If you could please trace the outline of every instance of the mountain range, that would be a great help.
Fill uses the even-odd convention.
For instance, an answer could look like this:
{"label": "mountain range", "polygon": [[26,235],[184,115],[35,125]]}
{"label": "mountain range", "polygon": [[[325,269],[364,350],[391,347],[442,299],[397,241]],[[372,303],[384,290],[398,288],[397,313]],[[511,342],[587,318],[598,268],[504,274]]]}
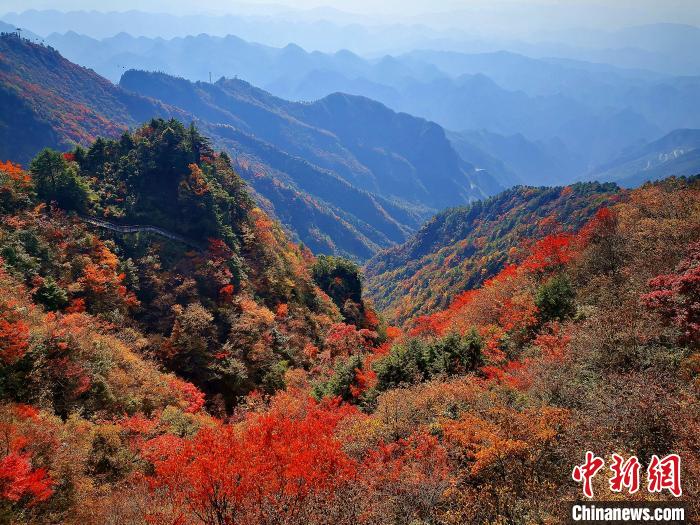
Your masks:
{"label": "mountain range", "polygon": [[627,153],[600,167],[593,175],[597,179],[603,181],[615,180],[620,184],[627,187],[635,187],[647,181],[659,180],[671,174],[682,176],[691,176],[700,172],[700,130],[694,129],[679,129],[659,139]]}
{"label": "mountain range", "polygon": [[[364,96],[379,101],[394,110],[425,118],[459,134],[486,133],[470,145],[483,149],[485,136],[490,138],[487,148],[501,150],[499,156],[525,184],[561,184],[594,174],[599,166],[677,129],[700,129],[699,77],[674,75],[562,58],[534,58],[507,51],[483,53],[425,50],[366,58],[344,49],[333,53],[309,52],[292,43],[280,48],[250,42],[233,35],[219,37],[204,34],[169,39],[137,37],[124,33],[99,40],[72,32],[49,34],[45,40],[74,62],[90,67],[116,83],[127,69],[160,71],[194,81],[206,81],[213,77],[241,78],[279,97],[297,101],[315,101],[335,92]],[[533,170],[521,165],[519,158],[533,150],[544,150],[548,163]]]}
{"label": "mountain range", "polygon": [[[504,49],[533,57],[558,57],[630,68],[644,68],[675,75],[700,75],[700,64],[694,51],[700,44],[699,19],[685,16],[673,22],[659,23],[645,20],[646,10],[641,8],[636,18],[625,12],[619,24],[606,20],[620,15],[618,4],[599,4],[593,13],[582,6],[581,18],[597,17],[609,28],[587,29],[580,27],[578,17],[563,24],[575,26],[576,30],[555,29],[557,16],[578,7],[569,5],[518,6],[519,16],[508,21],[507,30],[502,31],[504,13],[498,14],[500,6],[493,4],[486,8],[461,7],[438,13],[399,17],[394,13],[391,18],[382,20],[326,7],[309,9],[283,7],[272,4],[255,5],[238,3],[235,15],[189,13],[184,15],[131,10],[120,12],[36,10],[2,14],[4,20],[46,37],[51,33],[73,31],[100,39],[125,31],[136,36],[171,38],[204,33],[216,36],[234,35],[281,48],[292,41],[305,48],[331,53],[344,48],[365,55],[379,56],[389,53],[398,54],[417,49],[434,49],[472,53],[489,53]],[[524,31],[513,31],[519,24]]]}
{"label": "mountain range", "polygon": [[[3,59],[0,75],[3,95],[18,113],[3,116],[7,140],[1,153],[24,163],[43,146],[64,147],[73,143],[87,143],[99,135],[116,138],[122,131],[154,116],[177,117],[187,122],[195,121],[214,142],[231,154],[237,167],[256,191],[261,205],[284,224],[297,238],[316,252],[341,254],[362,260],[368,258],[378,250],[402,241],[436,210],[496,193],[501,186],[483,170],[478,170],[458,156],[439,124],[396,112],[364,97],[335,94],[311,104],[288,102],[238,79],[220,79],[216,84],[191,82],[163,74],[128,71],[119,87],[60,56],[55,50],[9,35],[0,39]],[[28,130],[33,134],[33,141],[22,140],[23,155],[18,155],[20,144],[17,138]]]}

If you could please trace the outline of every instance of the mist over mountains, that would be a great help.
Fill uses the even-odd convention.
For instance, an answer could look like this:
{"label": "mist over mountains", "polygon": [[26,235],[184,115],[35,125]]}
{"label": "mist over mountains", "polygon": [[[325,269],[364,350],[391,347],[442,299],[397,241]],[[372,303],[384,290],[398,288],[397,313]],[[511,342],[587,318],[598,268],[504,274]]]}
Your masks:
{"label": "mist over mountains", "polygon": [[673,74],[699,74],[700,66],[694,51],[700,41],[700,15],[688,16],[687,9],[674,13],[671,6],[664,6],[667,23],[659,23],[655,16],[658,6],[643,6],[637,1],[635,10],[616,4],[597,3],[593,6],[580,2],[529,4],[497,1],[471,3],[442,10],[436,5],[431,12],[412,13],[409,6],[391,14],[369,13],[356,14],[328,6],[309,9],[279,5],[228,4],[222,12],[206,12],[205,1],[200,11],[172,12],[176,5],[171,1],[159,9],[155,1],[130,11],[127,2],[122,5],[122,12],[30,10],[0,14],[1,19],[44,36],[71,31],[101,39],[125,32],[137,36],[172,38],[204,33],[215,36],[237,35],[241,38],[277,47],[293,42],[306,49],[330,52],[346,49],[365,55],[399,54],[416,49],[433,49],[477,53],[507,50],[534,57],[557,57],[612,64],[622,67],[651,69]]}
{"label": "mist over mountains", "polygon": [[[29,11],[5,16],[0,28],[9,32],[20,26],[26,38],[52,46],[73,63],[88,67],[121,87],[114,97],[194,122],[221,147],[233,154],[234,165],[255,191],[260,205],[287,226],[294,237],[320,253],[338,253],[362,260],[405,239],[431,215],[447,207],[466,204],[515,185],[555,186],[585,180],[612,181],[629,187],[670,175],[688,175],[700,170],[700,103],[700,60],[690,51],[700,44],[700,29],[688,25],[658,24],[612,29],[584,29],[565,35],[553,27],[536,37],[504,40],[439,25],[433,18],[418,26],[403,19],[388,25],[332,10],[259,10],[231,15],[190,15],[144,13]],[[117,103],[79,99],[116,128],[102,127],[108,135],[134,125],[143,111],[119,112]],[[56,146],[99,136],[99,128],[74,130],[50,123],[39,143]],[[29,105],[37,112],[37,131],[46,123],[37,94]],[[71,100],[72,80],[45,89],[61,90]],[[32,155],[31,139],[23,142],[27,155]]]}
{"label": "mist over mountains", "polygon": [[[678,129],[700,128],[700,77],[670,75],[657,72],[561,58],[533,58],[513,52],[467,53],[450,51],[418,50],[371,59],[343,50],[332,53],[310,52],[293,43],[280,48],[249,42],[233,35],[220,37],[203,34],[170,39],[135,37],[122,33],[100,41],[74,32],[50,34],[45,40],[74,62],[88,66],[117,83],[126,69],[160,71],[198,82],[221,77],[240,78],[287,100],[314,101],[336,92],[365,96],[383,103],[392,109],[432,120],[459,135],[459,142],[486,152],[505,163],[505,170],[524,183],[557,184],[585,178],[615,158]],[[512,180],[507,175],[501,182]]]}

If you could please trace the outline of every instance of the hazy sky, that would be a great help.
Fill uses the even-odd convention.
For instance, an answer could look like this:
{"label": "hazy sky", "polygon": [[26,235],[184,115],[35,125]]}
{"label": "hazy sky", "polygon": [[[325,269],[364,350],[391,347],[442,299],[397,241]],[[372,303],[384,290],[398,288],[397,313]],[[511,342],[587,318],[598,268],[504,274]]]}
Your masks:
{"label": "hazy sky", "polygon": [[[661,22],[674,22],[700,25],[700,0],[272,0],[246,0],[242,2],[227,0],[6,0],[0,0],[0,13],[30,9],[57,9],[62,10],[85,9],[122,11],[132,9],[178,13],[207,12],[221,12],[238,13],[255,11],[272,12],[287,8],[306,9],[321,7],[330,7],[344,11],[372,16],[387,15],[400,19],[415,17],[422,14],[461,11],[464,16],[493,18],[499,16],[504,24],[518,24],[521,16],[532,16],[547,22],[548,17],[554,26],[577,25],[596,27]],[[449,22],[437,16],[425,21]],[[458,24],[466,19],[457,17]]]}

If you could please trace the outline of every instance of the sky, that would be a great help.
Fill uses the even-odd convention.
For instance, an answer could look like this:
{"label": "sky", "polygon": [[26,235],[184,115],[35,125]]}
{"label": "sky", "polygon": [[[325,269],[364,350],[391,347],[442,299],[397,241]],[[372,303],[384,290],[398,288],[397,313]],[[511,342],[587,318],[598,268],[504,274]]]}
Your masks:
{"label": "sky", "polygon": [[[326,7],[379,19],[411,20],[443,25],[465,23],[471,20],[483,20],[492,24],[496,18],[506,27],[510,24],[517,28],[523,16],[560,28],[570,26],[604,27],[661,22],[684,23],[700,26],[700,0],[344,0],[247,0],[240,2],[227,0],[0,0],[0,13],[33,9],[121,11],[132,9],[183,14],[208,12],[237,14],[248,13],[274,13],[290,9],[310,9]],[[459,13],[458,17],[450,16],[455,12]]]}

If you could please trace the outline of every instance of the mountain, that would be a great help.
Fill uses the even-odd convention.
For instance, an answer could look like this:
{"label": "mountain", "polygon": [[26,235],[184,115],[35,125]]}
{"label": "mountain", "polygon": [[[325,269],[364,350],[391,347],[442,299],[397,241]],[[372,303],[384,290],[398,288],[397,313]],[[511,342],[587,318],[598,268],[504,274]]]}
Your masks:
{"label": "mountain", "polygon": [[12,112],[3,114],[1,157],[24,163],[42,147],[67,148],[76,143],[86,145],[97,136],[117,138],[123,131],[151,118],[176,116],[186,122],[196,121],[218,147],[225,148],[233,158],[236,167],[254,189],[260,205],[287,227],[294,239],[304,243],[317,253],[339,254],[365,261],[380,249],[402,242],[424,219],[442,207],[464,203],[499,190],[499,186],[486,172],[478,171],[458,156],[439,125],[404,114],[398,114],[371,100],[337,94],[311,105],[285,101],[240,80],[223,79],[215,84],[190,82],[165,75],[133,72],[126,74],[120,87],[61,57],[55,50],[10,36],[0,38],[2,95]]}
{"label": "mountain", "polygon": [[[29,172],[10,162],[0,162],[0,447],[0,515],[5,523],[24,525],[130,523],[359,524],[426,522],[443,523],[559,522],[582,488],[571,482],[570,466],[583,458],[579,443],[596,443],[602,452],[624,449],[644,459],[661,450],[677,452],[692,468],[700,420],[696,406],[700,333],[697,306],[700,266],[700,179],[670,179],[634,190],[615,203],[615,187],[592,184],[553,189],[520,188],[467,211],[472,218],[490,219],[491,239],[475,238],[475,245],[509,246],[514,262],[478,287],[458,296],[447,309],[390,328],[363,302],[359,268],[335,257],[318,257],[292,242],[252,200],[225,153],[212,149],[197,129],[174,120],[155,119],[132,132],[64,152],[44,150],[32,161]],[[575,223],[602,202],[613,205],[596,213],[575,235],[560,234],[548,216],[536,226],[535,238],[512,224],[553,202]],[[453,231],[466,238],[477,222],[446,224],[423,248],[431,251]],[[686,469],[683,488],[692,515],[698,514],[698,471]]]}
{"label": "mountain", "polygon": [[623,186],[628,187],[639,186],[645,182],[658,180],[670,175],[683,176],[695,175],[700,173],[700,130],[694,129],[678,129],[663,137],[616,159],[592,172],[589,176],[602,181],[614,181]]}
{"label": "mountain", "polygon": [[[296,359],[302,360],[305,344],[321,345],[325,331],[333,322],[351,319],[360,328],[377,328],[366,323],[359,282],[350,265],[338,277],[349,281],[344,288],[335,283],[333,298],[342,306],[337,306],[316,283],[311,271],[315,261],[308,250],[291,243],[279,225],[270,219],[250,197],[246,183],[233,171],[227,154],[215,151],[194,126],[187,127],[177,120],[152,119],[149,123],[114,140],[99,138],[86,148],[78,146],[65,153],[45,149],[30,163],[30,178],[12,163],[2,164],[4,196],[0,205],[4,218],[16,217],[3,227],[0,244],[3,264],[21,281],[38,289],[34,300],[52,310],[81,309],[117,324],[127,321],[152,341],[163,365],[211,395],[218,393],[230,408],[238,396],[258,387],[274,389],[273,374]],[[255,339],[245,335],[251,324],[253,332],[270,331],[266,337],[278,339],[268,347],[265,356],[255,352]],[[244,350],[246,336],[252,346]],[[333,264],[326,273],[338,272]]]}
{"label": "mountain", "polygon": [[[115,81],[128,68],[161,71],[195,81],[236,76],[287,100],[314,101],[336,92],[365,96],[381,102],[391,108],[434,121],[445,128],[461,132],[486,132],[507,137],[521,135],[528,141],[560,145],[556,167],[561,168],[554,183],[572,181],[627,150],[656,139],[675,129],[700,127],[698,96],[700,78],[671,76],[638,69],[627,69],[581,61],[550,58],[533,58],[510,52],[474,53],[423,50],[368,59],[346,50],[331,53],[309,52],[294,44],[276,47],[253,43],[231,35],[221,37],[203,34],[166,40],[158,38],[136,38],[123,33],[99,41],[70,32],[50,35],[47,40],[75,62],[91,67]],[[516,172],[526,184],[540,184],[526,172]],[[514,165],[519,162],[515,159],[500,158]]]}
{"label": "mountain", "polygon": [[550,188],[518,186],[483,201],[478,201],[466,207],[454,208],[440,213],[427,222],[403,245],[379,253],[365,265],[368,295],[380,311],[390,319],[399,322],[409,318],[443,309],[461,292],[477,287],[493,276],[518,254],[518,250],[528,241],[555,231],[575,231],[600,208],[616,201],[622,192],[615,184],[579,183],[571,186]]}
{"label": "mountain", "polygon": [[[700,39],[699,20],[676,15],[676,23],[653,23],[646,16],[632,17],[617,5],[599,6],[597,13],[601,21],[619,19],[619,23],[629,25],[612,30],[579,28],[580,18],[564,15],[563,27],[570,27],[576,30],[556,30],[558,17],[551,6],[519,7],[519,15],[514,15],[511,8],[482,10],[459,8],[417,17],[392,17],[381,23],[375,18],[324,8],[298,9],[272,5],[238,4],[235,14],[195,14],[179,15],[134,10],[121,12],[34,10],[3,14],[6,21],[45,36],[53,32],[75,31],[96,38],[106,38],[122,32],[154,38],[171,38],[205,33],[216,36],[234,35],[280,48],[293,41],[305,48],[332,53],[340,49],[350,49],[357,53],[376,56],[389,52],[403,53],[418,49],[433,49],[443,52],[490,53],[505,50],[533,57],[557,57],[631,68],[644,68],[677,75],[700,74],[700,64],[694,51]],[[521,36],[511,23],[505,33],[488,31],[495,21],[509,17],[521,21]],[[572,6],[557,6],[554,10],[571,10]],[[590,13],[582,11],[581,18],[586,19]],[[650,9],[640,13],[653,13]]]}
{"label": "mountain", "polygon": [[[276,215],[286,222],[287,199],[305,195],[311,200],[325,206],[357,228],[371,242],[361,250],[340,244],[336,251],[364,259],[377,249],[400,241],[434,210],[496,192],[499,186],[491,177],[462,160],[446,138],[444,130],[434,123],[390,110],[382,104],[363,97],[334,94],[313,103],[295,103],[278,98],[241,80],[223,78],[213,84],[200,82],[195,83],[163,74],[128,71],[119,83],[123,88],[182,108],[209,125],[209,133],[237,159],[242,159],[242,170],[257,192],[271,201]],[[326,253],[332,250],[308,226],[305,230],[299,222],[309,218],[303,214],[295,214],[290,225],[312,249]],[[285,186],[286,196],[279,191],[270,192],[270,186]]]}
{"label": "mountain", "polygon": [[0,115],[0,158],[26,163],[42,147],[67,148],[76,143],[85,144],[99,136],[117,137],[125,130],[153,117],[183,116],[181,112],[153,100],[128,93],[91,71],[68,61],[53,49],[31,43],[11,34],[0,37],[0,103],[4,111]]}
{"label": "mountain", "polygon": [[[573,155],[560,140],[542,141],[529,140],[521,134],[507,136],[482,130],[477,131],[449,132],[448,137],[459,154],[464,158],[472,159],[476,166],[485,169],[496,178],[502,186],[507,187],[525,183],[536,185],[557,185],[564,178],[580,169]],[[579,157],[578,162],[584,162]]]}

